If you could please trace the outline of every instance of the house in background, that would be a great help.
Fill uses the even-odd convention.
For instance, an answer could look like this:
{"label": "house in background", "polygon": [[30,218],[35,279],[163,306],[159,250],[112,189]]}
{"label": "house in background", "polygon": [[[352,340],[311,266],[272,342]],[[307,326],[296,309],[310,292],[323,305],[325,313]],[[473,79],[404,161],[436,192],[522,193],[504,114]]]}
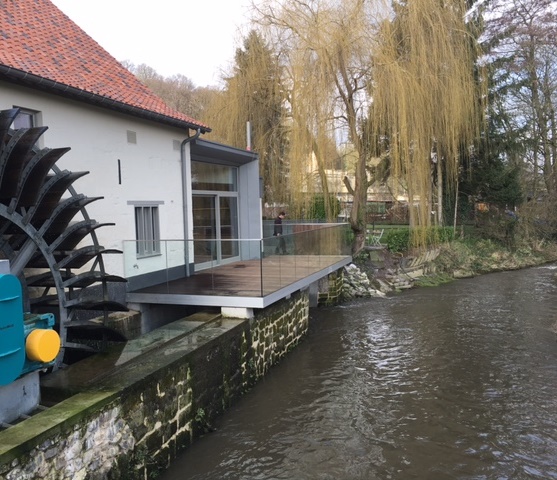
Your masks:
{"label": "house in background", "polygon": [[[17,0],[0,4],[0,110],[20,109],[11,128],[47,126],[47,130],[36,138],[40,148],[71,147],[54,165],[60,170],[90,173],[77,176],[64,192],[65,196],[84,194],[100,200],[88,202],[81,215],[96,219],[97,225],[90,228],[106,252],[131,250],[128,260],[122,255],[103,255],[104,269],[114,277],[126,277],[136,288],[152,284],[153,265],[164,256],[168,240],[176,241],[173,251],[180,251],[181,269],[187,275],[205,267],[240,259],[242,254],[249,255],[235,240],[242,238],[261,238],[261,216],[258,159],[254,153],[203,140],[202,135],[211,130],[208,126],[169,107],[48,0]],[[115,282],[111,294],[126,305],[126,288]],[[200,246],[208,243],[227,246],[203,251]],[[4,250],[4,256],[9,257],[13,246]],[[29,275],[24,271],[30,262],[17,273]],[[132,308],[142,309],[141,305],[130,304]]]}

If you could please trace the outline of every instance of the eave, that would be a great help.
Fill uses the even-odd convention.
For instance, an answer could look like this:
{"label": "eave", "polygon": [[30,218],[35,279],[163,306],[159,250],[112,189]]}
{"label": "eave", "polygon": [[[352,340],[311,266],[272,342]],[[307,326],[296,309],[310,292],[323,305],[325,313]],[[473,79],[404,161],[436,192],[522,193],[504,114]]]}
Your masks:
{"label": "eave", "polygon": [[34,89],[57,95],[128,115],[181,129],[190,129],[199,130],[203,133],[207,133],[211,131],[209,127],[199,124],[193,122],[189,122],[124,103],[105,96],[103,96],[70,86],[8,66],[0,65],[0,79],[20,85],[24,85]]}

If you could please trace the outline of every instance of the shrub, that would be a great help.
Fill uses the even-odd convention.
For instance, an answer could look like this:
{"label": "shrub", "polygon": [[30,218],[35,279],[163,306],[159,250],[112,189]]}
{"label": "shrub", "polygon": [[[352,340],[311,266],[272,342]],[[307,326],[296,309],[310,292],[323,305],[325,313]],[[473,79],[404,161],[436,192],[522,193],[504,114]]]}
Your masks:
{"label": "shrub", "polygon": [[[409,229],[391,229],[386,232],[384,243],[385,243],[389,251],[393,253],[401,253],[409,250],[411,246],[412,231]],[[425,238],[425,247],[433,246],[452,241],[455,237],[455,233],[453,227],[424,227],[424,231],[414,231],[414,234]]]}
{"label": "shrub", "polygon": [[[323,195],[316,194],[318,195],[314,195],[308,209],[307,213],[306,218],[316,220],[327,220],[327,213],[325,206],[325,199]],[[340,211],[340,203],[338,199],[331,195],[330,198],[330,204],[333,210],[331,213],[332,217],[335,218],[339,215]]]}
{"label": "shrub", "polygon": [[389,229],[386,233],[384,240],[388,250],[393,253],[399,253],[407,251],[409,249],[410,241],[410,229]]}

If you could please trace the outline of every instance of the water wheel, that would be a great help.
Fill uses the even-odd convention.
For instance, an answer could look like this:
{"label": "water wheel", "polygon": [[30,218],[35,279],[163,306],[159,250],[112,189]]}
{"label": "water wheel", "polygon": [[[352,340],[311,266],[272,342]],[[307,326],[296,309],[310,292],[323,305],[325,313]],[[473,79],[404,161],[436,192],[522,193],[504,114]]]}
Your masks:
{"label": "water wheel", "polygon": [[23,128],[15,130],[11,128],[19,109],[0,110],[0,258],[9,260],[11,273],[17,276],[22,284],[25,310],[34,313],[53,312],[56,318],[56,326],[62,341],[62,350],[55,366],[60,366],[70,349],[87,350],[91,348],[82,343],[73,343],[67,333],[72,327],[103,329],[103,323],[88,321],[102,312],[105,317],[110,312],[127,310],[124,305],[111,300],[109,285],[114,282],[125,282],[124,278],[106,273],[103,260],[104,254],[122,254],[120,250],[108,250],[99,245],[96,229],[112,224],[100,224],[88,216],[86,206],[102,197],[90,198],[76,192],[71,184],[89,172],[72,172],[58,168],[56,163],[70,148],[37,148],[37,141],[48,127]]}

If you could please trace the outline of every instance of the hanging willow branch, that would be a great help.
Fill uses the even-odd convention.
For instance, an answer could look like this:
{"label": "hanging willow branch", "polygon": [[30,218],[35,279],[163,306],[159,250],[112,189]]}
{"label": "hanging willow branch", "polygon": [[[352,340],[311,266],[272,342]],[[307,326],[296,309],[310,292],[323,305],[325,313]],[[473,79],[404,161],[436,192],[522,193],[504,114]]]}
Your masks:
{"label": "hanging willow branch", "polygon": [[[478,56],[477,46],[465,23],[465,2],[461,0],[447,2],[440,0],[411,0],[396,7],[394,19],[381,24],[379,41],[374,57],[374,98],[373,113],[378,131],[385,131],[390,139],[392,174],[403,178],[408,189],[411,225],[419,227],[431,225],[434,192],[433,175],[434,170],[439,183],[456,184],[460,162],[459,151],[462,145],[470,146],[478,135],[481,118],[481,109],[478,102],[480,95],[474,73],[474,63]],[[425,242],[425,235],[414,239],[419,244]],[[433,151],[437,164],[433,165]]]}
{"label": "hanging willow branch", "polygon": [[[330,172],[338,168],[339,158],[344,158],[344,169],[354,180],[343,182],[352,199],[350,222],[354,235],[353,253],[362,247],[365,236],[368,187],[376,180],[384,181],[387,173],[405,187],[409,200],[412,227],[430,226],[434,207],[441,213],[442,185],[456,182],[460,162],[459,147],[471,145],[479,130],[480,115],[478,87],[474,74],[474,63],[477,57],[476,44],[465,23],[465,0],[408,0],[394,3],[393,10],[381,0],[261,0],[258,4],[261,33],[276,54],[283,77],[278,84],[284,95],[283,126],[288,129],[288,181],[290,192],[291,210],[302,212],[305,204],[315,192],[328,193]],[[381,167],[374,168],[372,160],[381,157]],[[338,156],[339,144],[343,144],[346,156]]]}

